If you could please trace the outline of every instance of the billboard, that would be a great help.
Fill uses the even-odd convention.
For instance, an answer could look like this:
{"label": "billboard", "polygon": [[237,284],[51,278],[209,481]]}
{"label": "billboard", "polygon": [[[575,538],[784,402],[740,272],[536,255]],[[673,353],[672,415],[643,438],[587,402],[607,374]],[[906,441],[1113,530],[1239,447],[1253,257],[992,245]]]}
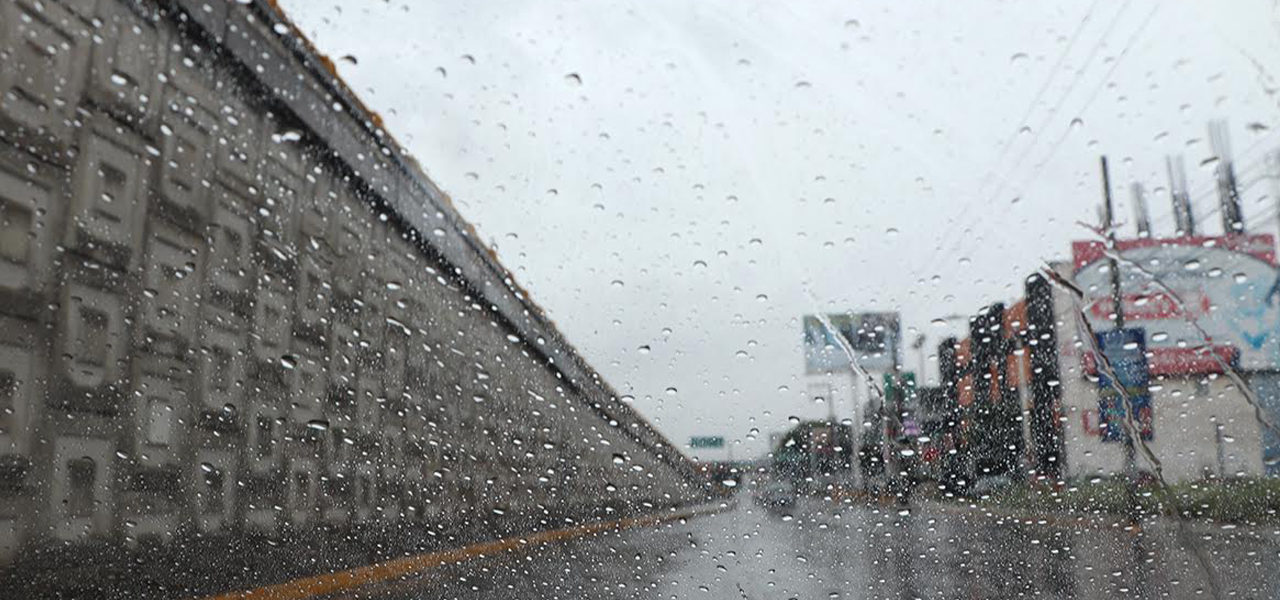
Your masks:
{"label": "billboard", "polygon": [[[1265,234],[1211,237],[1195,236],[1161,239],[1120,240],[1115,243],[1120,261],[1122,304],[1126,324],[1145,329],[1150,371],[1153,375],[1219,371],[1219,359],[1238,360],[1238,367],[1247,370],[1280,369],[1280,299],[1273,292],[1278,276],[1273,236]],[[1112,328],[1113,301],[1104,244],[1096,241],[1073,242],[1074,279],[1086,295],[1085,313],[1092,326],[1099,331]]]}
{"label": "billboard", "polygon": [[852,349],[858,364],[869,371],[891,371],[898,359],[898,349],[901,337],[899,315],[893,312],[868,312],[864,313],[835,313],[824,315],[832,327],[828,327],[817,316],[807,315],[803,317],[805,366],[807,374],[815,374],[844,371],[852,371],[849,358],[836,336],[843,338]]}

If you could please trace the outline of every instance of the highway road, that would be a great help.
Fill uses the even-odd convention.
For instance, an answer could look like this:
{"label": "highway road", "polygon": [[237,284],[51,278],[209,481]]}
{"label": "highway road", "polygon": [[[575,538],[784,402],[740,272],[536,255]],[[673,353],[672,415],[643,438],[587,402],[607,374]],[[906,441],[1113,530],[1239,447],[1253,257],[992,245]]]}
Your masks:
{"label": "highway road", "polygon": [[419,577],[361,591],[348,598],[413,599],[615,598],[619,599],[998,598],[1275,598],[1280,590],[1280,531],[1154,521],[1137,533],[1111,518],[1072,518],[1054,514],[1029,518],[929,502],[906,509],[806,499],[787,512],[763,510],[744,497],[717,514],[560,542],[522,551],[475,559],[437,569]]}

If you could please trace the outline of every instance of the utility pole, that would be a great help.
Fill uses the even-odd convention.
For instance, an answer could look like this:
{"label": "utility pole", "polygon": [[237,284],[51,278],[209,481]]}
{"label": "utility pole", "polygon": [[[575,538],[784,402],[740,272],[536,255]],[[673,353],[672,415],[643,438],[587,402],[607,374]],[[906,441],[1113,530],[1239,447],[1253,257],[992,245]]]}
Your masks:
{"label": "utility pole", "polygon": [[[1108,164],[1106,156],[1101,156],[1100,161],[1104,196],[1103,219],[1103,227],[1110,253],[1108,263],[1114,308],[1113,317],[1117,333],[1125,328],[1122,290],[1118,261],[1115,254],[1117,250],[1114,229],[1114,211],[1112,198]],[[1125,486],[1127,510],[1131,523],[1136,525],[1138,521],[1136,480],[1137,474],[1134,432],[1126,430],[1124,438],[1124,454]],[[1120,399],[1126,422],[1129,419],[1132,403],[1122,395]],[[1119,385],[1117,381],[1112,384]]]}
{"label": "utility pole", "polygon": [[828,421],[834,423],[836,419],[836,410],[835,406],[837,389],[828,382],[827,389],[827,399],[826,397],[828,408]]}
{"label": "utility pole", "polygon": [[925,373],[926,365],[924,345],[927,339],[924,334],[919,334],[912,344],[912,348],[917,351],[918,364],[917,379],[917,385],[923,385],[925,380]]}
{"label": "utility pole", "polygon": [[1224,234],[1228,235],[1244,233],[1244,226],[1240,199],[1230,144],[1229,132],[1225,120],[1216,120],[1209,123],[1209,135],[1212,149],[1217,157],[1216,175],[1223,225]]}
{"label": "utility pole", "polygon": [[1184,161],[1181,155],[1175,156],[1166,156],[1166,166],[1169,182],[1170,197],[1175,218],[1177,236],[1194,236],[1196,228],[1190,202]]}
{"label": "utility pole", "polygon": [[1151,228],[1150,217],[1146,201],[1144,188],[1142,184],[1137,182],[1132,182],[1130,188],[1132,201],[1135,214],[1135,223],[1137,236],[1140,238],[1151,238]]}
{"label": "utility pole", "polygon": [[1106,156],[1102,156],[1100,160],[1104,195],[1103,218],[1103,229],[1107,240],[1107,244],[1112,252],[1108,259],[1109,271],[1114,307],[1113,315],[1115,328],[1119,330],[1124,328],[1124,321],[1120,275],[1117,261],[1115,257],[1114,211],[1111,190],[1108,164]]}

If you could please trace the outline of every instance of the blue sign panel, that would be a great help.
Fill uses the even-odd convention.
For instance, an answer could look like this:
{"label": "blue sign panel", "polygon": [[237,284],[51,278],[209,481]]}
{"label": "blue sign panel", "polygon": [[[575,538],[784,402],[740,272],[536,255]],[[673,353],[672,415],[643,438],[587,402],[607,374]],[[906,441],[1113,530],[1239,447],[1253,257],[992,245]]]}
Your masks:
{"label": "blue sign panel", "polygon": [[1097,344],[1110,365],[1119,385],[1125,392],[1123,396],[1113,386],[1110,378],[1100,364],[1098,370],[1100,388],[1099,405],[1099,423],[1103,442],[1126,442],[1127,436],[1124,420],[1126,404],[1131,408],[1134,425],[1145,442],[1153,439],[1153,415],[1148,386],[1150,380],[1145,339],[1145,330],[1141,328],[1127,328],[1096,333]]}

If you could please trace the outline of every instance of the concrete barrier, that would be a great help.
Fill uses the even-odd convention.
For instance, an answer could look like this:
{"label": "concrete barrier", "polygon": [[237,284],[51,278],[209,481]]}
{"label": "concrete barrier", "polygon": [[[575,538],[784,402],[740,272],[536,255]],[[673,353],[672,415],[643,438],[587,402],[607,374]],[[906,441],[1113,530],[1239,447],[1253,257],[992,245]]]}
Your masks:
{"label": "concrete barrier", "polygon": [[[0,332],[0,584],[0,597],[118,588],[167,597],[256,585],[367,562],[400,548],[434,547],[581,520],[683,504],[704,498],[687,460],[615,393],[565,340],[435,186],[268,2],[84,0],[0,0]],[[310,559],[271,562],[279,551]]]}

